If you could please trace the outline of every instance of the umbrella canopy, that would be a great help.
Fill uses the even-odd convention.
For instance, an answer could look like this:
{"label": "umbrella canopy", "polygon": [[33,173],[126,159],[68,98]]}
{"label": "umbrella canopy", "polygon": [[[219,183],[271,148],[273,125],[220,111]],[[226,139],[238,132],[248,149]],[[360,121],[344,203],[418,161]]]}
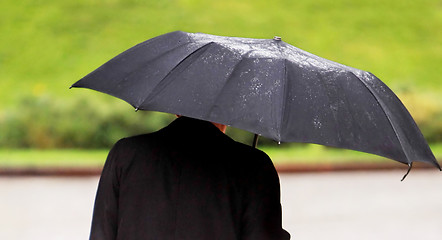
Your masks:
{"label": "umbrella canopy", "polygon": [[72,85],[97,90],[125,100],[137,109],[167,112],[220,123],[239,128],[282,142],[300,142],[313,143],[371,153],[390,158],[409,165],[416,160],[429,163],[441,169],[415,122],[401,102],[392,91],[373,74],[318,57],[284,42],[278,37],[271,39],[255,39],[219,36],[200,33],[189,33],[178,31],[159,36],[139,44],[122,53]]}

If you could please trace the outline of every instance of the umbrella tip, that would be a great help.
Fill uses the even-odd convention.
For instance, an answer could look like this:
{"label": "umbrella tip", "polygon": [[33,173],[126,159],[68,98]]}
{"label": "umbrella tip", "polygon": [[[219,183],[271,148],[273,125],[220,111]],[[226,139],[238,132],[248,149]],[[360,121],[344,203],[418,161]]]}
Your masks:
{"label": "umbrella tip", "polygon": [[274,36],[273,40],[277,41],[281,41],[282,39],[282,38],[278,36]]}
{"label": "umbrella tip", "polygon": [[405,181],[404,180],[408,175],[410,172],[412,168],[412,162],[410,163],[408,163],[408,167],[409,165],[407,172],[406,173],[401,180],[401,181]]}

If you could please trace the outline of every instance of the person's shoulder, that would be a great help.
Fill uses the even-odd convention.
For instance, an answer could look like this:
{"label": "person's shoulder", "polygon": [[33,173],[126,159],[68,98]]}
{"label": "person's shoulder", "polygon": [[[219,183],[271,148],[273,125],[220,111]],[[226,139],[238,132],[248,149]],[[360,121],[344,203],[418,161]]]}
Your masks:
{"label": "person's shoulder", "polygon": [[109,153],[109,158],[113,160],[117,165],[121,167],[125,166],[130,165],[131,162],[139,160],[137,156],[143,155],[148,152],[156,146],[153,145],[159,142],[154,140],[156,134],[150,133],[146,134],[142,134],[123,138],[120,139],[114,144]]}
{"label": "person's shoulder", "polygon": [[262,155],[262,154],[266,155],[266,153],[257,148],[251,146],[244,143],[239,142],[232,139],[230,141],[233,147],[239,151],[242,151],[255,154]]}
{"label": "person's shoulder", "polygon": [[233,149],[234,147],[236,153],[239,154],[246,156],[246,159],[250,159],[253,161],[260,161],[267,162],[271,161],[270,157],[264,152],[261,150],[237,141],[233,141]]}
{"label": "person's shoulder", "polygon": [[236,142],[234,149],[238,152],[233,152],[236,161],[235,166],[240,170],[242,175],[252,181],[258,181],[258,179],[268,180],[274,183],[278,178],[277,172],[275,167],[271,159],[264,151],[242,143]]}
{"label": "person's shoulder", "polygon": [[152,133],[148,133],[142,134],[126,137],[120,139],[115,143],[114,147],[119,148],[135,148],[156,142],[155,140],[158,139],[158,135],[156,131]]}

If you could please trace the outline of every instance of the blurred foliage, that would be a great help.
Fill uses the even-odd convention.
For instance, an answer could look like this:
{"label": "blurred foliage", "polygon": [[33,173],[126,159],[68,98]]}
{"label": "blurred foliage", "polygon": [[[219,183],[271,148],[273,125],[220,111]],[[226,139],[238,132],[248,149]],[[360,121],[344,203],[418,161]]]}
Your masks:
{"label": "blurred foliage", "polygon": [[[0,147],[91,147],[107,146],[117,138],[149,131],[163,124],[169,117],[142,112],[133,113],[131,108],[117,100],[113,100],[84,90],[68,91],[70,85],[119,53],[142,41],[167,32],[178,30],[233,36],[260,38],[271,38],[277,34],[286,42],[325,58],[374,73],[394,91],[398,93],[429,141],[440,141],[442,137],[441,105],[442,87],[441,71],[442,61],[442,5],[439,0],[392,0],[388,1],[374,0],[297,0],[273,0],[214,1],[204,0],[79,0],[75,1],[35,0],[2,0],[0,8],[4,10],[0,16],[0,98]],[[232,128],[228,133],[238,140],[249,143],[254,136]],[[270,140],[260,139],[261,144],[272,144]]]}
{"label": "blurred foliage", "polygon": [[71,148],[75,147],[86,148],[107,148],[111,146],[120,138],[154,131],[163,127],[169,123],[172,119],[174,115],[140,111],[136,112],[126,104],[122,104],[115,101],[104,103],[97,100],[91,102],[91,100],[82,99],[66,102],[55,101],[55,99],[47,96],[42,97],[27,97],[22,100],[19,111],[7,111],[0,116],[0,145],[5,147],[60,148]]}
{"label": "blurred foliage", "polygon": [[[118,139],[129,136],[152,132],[160,129],[175,119],[175,115],[163,113],[143,111],[136,111],[127,104],[118,99],[109,96],[91,99],[83,98],[67,101],[56,101],[55,97],[46,96],[39,97],[27,96],[20,103],[19,109],[12,111],[6,111],[0,114],[0,146],[14,148],[110,148]],[[254,135],[244,130],[233,128],[228,128],[227,134],[236,140],[251,145]],[[261,138],[259,143],[266,145],[272,144],[272,140]]]}
{"label": "blurred foliage", "polygon": [[407,108],[414,119],[417,123],[422,132],[426,139],[430,142],[442,142],[442,100],[440,95],[436,95],[432,93],[418,92],[405,91],[398,94],[403,103]]}

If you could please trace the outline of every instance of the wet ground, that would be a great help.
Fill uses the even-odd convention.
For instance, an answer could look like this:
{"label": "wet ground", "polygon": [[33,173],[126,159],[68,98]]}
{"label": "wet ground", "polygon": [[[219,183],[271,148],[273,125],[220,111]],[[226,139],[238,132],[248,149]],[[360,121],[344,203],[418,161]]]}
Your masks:
{"label": "wet ground", "polygon": [[[311,173],[307,174],[281,174],[281,180],[284,226],[292,235],[294,239],[356,239],[363,240],[367,239],[436,240],[442,239],[442,173],[436,170],[413,171],[404,182],[400,182],[404,171]],[[41,177],[0,177],[0,239],[9,240],[52,240],[71,240],[87,239],[98,177],[69,178]]]}

